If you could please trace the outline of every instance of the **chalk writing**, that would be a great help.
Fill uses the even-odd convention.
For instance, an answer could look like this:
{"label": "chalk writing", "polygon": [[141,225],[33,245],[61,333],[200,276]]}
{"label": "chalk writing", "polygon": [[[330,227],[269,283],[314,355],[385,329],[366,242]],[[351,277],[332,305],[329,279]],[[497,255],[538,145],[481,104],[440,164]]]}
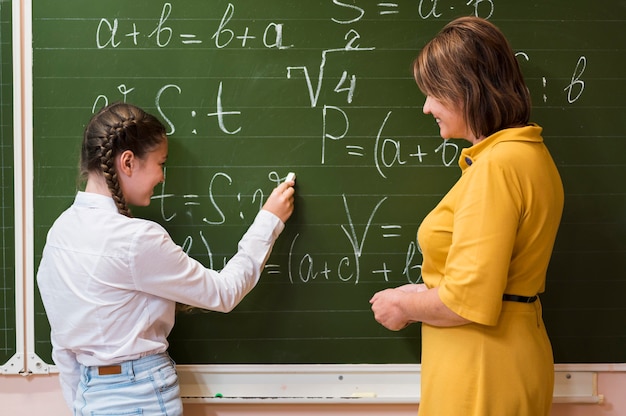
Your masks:
{"label": "chalk writing", "polygon": [[[346,45],[342,48],[323,50],[321,60],[319,67],[317,83],[314,89],[308,68],[305,66],[287,66],[287,78],[292,79],[292,71],[297,70],[301,70],[305,78],[310,100],[311,107],[316,107],[322,85],[327,57],[329,53],[344,52],[373,51],[375,47],[361,47],[356,43],[360,38],[359,33],[352,29],[345,35]],[[356,80],[355,75],[350,75],[349,87],[341,87],[348,79],[347,71],[343,71],[339,82],[334,89],[335,92],[348,91],[347,101],[351,103],[355,88]]]}
{"label": "chalk writing", "polygon": [[585,84],[581,78],[586,68],[587,60],[585,56],[581,56],[578,61],[570,82],[568,86],[563,90],[567,92],[567,98],[569,103],[573,103],[579,99],[582,94],[584,90]]}
{"label": "chalk writing", "polygon": [[[584,56],[580,56],[577,61],[574,71],[571,76],[571,79],[568,85],[562,90],[566,92],[566,97],[567,103],[572,104],[578,100],[584,92],[585,87],[585,83],[583,76],[587,66],[587,58]],[[543,90],[542,95],[542,99],[544,103],[547,103],[548,97],[545,91],[547,87],[548,83],[547,77],[543,76],[541,78],[541,85]],[[530,56],[525,51],[519,51],[515,53],[517,57],[521,57],[526,62],[530,62]]]}
{"label": "chalk writing", "polygon": [[[334,278],[341,282],[351,282],[358,284],[364,272],[361,265],[361,259],[365,253],[366,243],[375,219],[380,208],[390,197],[383,197],[373,206],[361,232],[357,231],[354,215],[348,203],[348,197],[344,194],[341,198],[344,209],[345,223],[336,225],[345,238],[346,253],[339,258],[333,266],[331,259],[319,259],[320,255],[310,252],[302,252],[297,245],[306,235],[296,234],[291,242],[287,267],[287,274],[290,282],[310,283],[320,278],[327,280]],[[238,203],[244,203],[244,195],[223,190],[234,185],[232,176],[224,172],[216,172],[211,178],[206,195],[190,194],[177,195],[166,191],[169,175],[166,168],[164,181],[160,187],[160,192],[151,198],[159,201],[161,219],[167,223],[173,221],[177,216],[176,208],[166,208],[166,201],[180,199],[183,207],[187,207],[186,216],[193,221],[194,216],[190,208],[195,206],[201,210],[201,222],[212,226],[232,223],[233,219],[227,216],[236,213],[228,212],[218,201],[230,197],[236,198]],[[416,257],[415,242],[409,242],[405,264],[397,272],[405,276],[407,282],[418,281],[420,276],[414,277],[414,271],[422,269]],[[385,239],[401,239],[404,233],[402,224],[384,223],[379,225],[377,235]],[[253,213],[259,209],[264,201],[264,190],[257,189],[238,214],[239,219],[245,220],[244,211]],[[209,241],[199,226],[195,225],[197,232],[210,265],[214,265],[215,259]],[[384,268],[369,270],[373,276],[381,275],[386,282],[393,271],[386,262]],[[269,263],[266,270],[273,275],[281,275],[283,271],[283,264]],[[276,184],[282,182],[286,176],[271,170],[268,174],[268,181]],[[188,234],[180,244],[188,253],[194,245],[194,237]],[[221,261],[224,265],[228,257],[223,256]],[[218,196],[218,182],[221,190]],[[415,229],[410,233],[415,235]]]}
{"label": "chalk writing", "polygon": [[[236,36],[235,32],[227,27],[234,14],[235,6],[231,3],[229,3],[218,28],[211,38],[215,41],[215,46],[220,49],[226,47],[235,39],[240,40],[242,48],[247,46],[248,40],[253,40],[257,37],[249,34],[249,27],[245,26],[244,33]],[[277,24],[271,21],[267,26],[263,34],[263,43],[265,47],[269,48],[288,49],[294,45],[283,46],[283,24]],[[270,39],[273,33],[275,39]]]}
{"label": "chalk writing", "polygon": [[[446,4],[437,0],[419,0],[419,2],[377,2],[375,5],[377,11],[369,11],[383,17],[389,17],[401,14],[411,14],[416,12],[419,18],[424,20],[442,18],[447,11],[454,11],[456,7],[455,4]],[[331,21],[341,24],[351,24],[359,21],[368,15],[368,9],[357,4],[333,0],[333,4],[344,9],[347,13],[345,18],[333,17]],[[462,5],[471,8],[471,12],[476,16],[488,19],[492,17],[495,11],[495,0],[458,0]]]}
{"label": "chalk writing", "polygon": [[[384,184],[400,168],[425,166],[455,167],[462,147],[454,140],[436,140],[395,134],[407,118],[396,108],[362,106],[359,100],[361,79],[366,79],[366,67],[356,69],[350,64],[356,56],[372,55],[380,49],[371,34],[356,26],[367,18],[391,19],[398,15],[411,14],[421,20],[440,19],[460,6],[477,16],[491,18],[496,10],[496,2],[491,0],[461,0],[456,4],[433,0],[421,0],[411,4],[396,2],[378,2],[374,5],[332,0],[333,12],[327,19],[340,28],[341,34],[332,46],[311,51],[318,57],[313,64],[292,62],[284,66],[282,78],[312,113],[317,113],[321,119],[318,159],[309,162],[310,168],[327,169],[346,163],[371,168]],[[342,247],[331,255],[312,250],[308,242],[309,230],[300,229],[290,237],[286,262],[268,262],[265,271],[276,279],[286,275],[290,283],[311,283],[321,280],[358,284],[365,278],[387,282],[398,278],[415,283],[421,281],[421,251],[414,237],[419,217],[410,228],[398,222],[384,210],[385,205],[396,206],[399,196],[385,193],[384,186],[373,194],[377,199],[370,205],[352,202],[351,193],[325,194],[326,201],[339,199],[343,208],[340,222],[335,211],[327,230]],[[138,19],[101,18],[96,27],[96,49],[147,48],[190,47],[209,44],[210,49],[255,48],[273,49],[285,54],[298,49],[297,42],[285,42],[285,34],[290,33],[290,25],[271,18],[260,25],[252,25],[239,18],[235,2],[225,4],[218,17],[198,34],[184,28],[172,3],[165,2],[152,19]],[[286,173],[268,167],[264,186],[241,192],[241,179],[225,166],[208,174],[204,188],[178,193],[169,191],[172,171],[165,170],[165,180],[156,196],[161,220],[167,223],[181,222],[181,214],[192,230],[180,242],[186,251],[199,244],[210,265],[225,264],[227,255],[216,257],[210,235],[204,228],[247,223],[261,207],[270,189],[284,181]],[[231,93],[238,88],[237,80],[214,78],[201,103],[191,103],[187,97],[192,91],[180,83],[166,81],[154,88],[154,106],[168,128],[167,135],[205,136],[217,133],[240,138],[259,109],[247,105]],[[113,100],[131,101],[138,95],[146,96],[145,85],[125,80],[109,91],[98,91],[93,103],[93,110]],[[563,90],[569,104],[576,102],[583,93],[587,57],[581,56],[575,66],[569,83]],[[382,240],[394,245],[393,259],[380,253],[372,254],[376,260],[368,259],[368,246],[377,247]],[[353,121],[362,120],[364,109],[373,125],[365,135]],[[543,103],[547,102],[548,77],[542,76],[541,83]],[[524,62],[531,62],[532,56],[523,50],[515,54]],[[179,107],[179,102],[189,103],[183,113]],[[273,79],[280,80],[280,74],[275,74]],[[215,123],[202,122],[203,118]]]}
{"label": "chalk writing", "polygon": [[[155,20],[154,27],[143,31],[138,28],[137,22],[130,23],[130,27],[120,27],[120,21],[117,17],[112,20],[107,18],[101,18],[97,26],[95,36],[95,42],[98,49],[112,48],[137,47],[141,45],[142,38],[154,40],[154,45],[159,48],[165,48],[171,45],[174,39],[178,39],[182,45],[201,45],[206,41],[194,33],[175,32],[174,23],[170,21],[173,8],[172,3],[164,3],[159,18]],[[245,48],[250,46],[261,38],[263,47],[270,49],[277,49],[281,50],[293,47],[284,43],[284,23],[268,22],[261,36],[255,35],[250,32],[250,27],[246,26],[240,34],[228,26],[235,14],[235,7],[232,3],[228,3],[220,22],[210,37],[216,48],[221,49],[231,46]]]}
{"label": "chalk writing", "polygon": [[[104,2],[35,0],[33,10],[33,135],[34,261],[36,265],[50,222],[70,203],[75,186],[77,146],[89,112],[115,101],[131,102],[156,115],[166,126],[170,150],[163,183],[156,187],[150,207],[132,207],[135,216],[160,222],[184,251],[205,265],[219,271],[237,251],[237,244],[274,187],[292,170],[297,174],[294,212],[274,246],[256,288],[232,314],[180,315],[170,338],[173,356],[182,363],[239,363],[414,362],[419,359],[419,328],[414,326],[398,332],[387,332],[373,320],[368,301],[377,290],[422,281],[422,251],[415,236],[422,220],[459,178],[458,160],[464,140],[442,140],[433,116],[422,114],[424,99],[413,79],[411,63],[422,46],[454,17],[474,15],[494,20],[510,39],[533,100],[533,120],[544,126],[545,140],[563,177],[569,196],[549,278],[553,284],[585,287],[591,264],[601,265],[604,275],[619,275],[622,247],[615,231],[623,228],[619,186],[623,171],[622,63],[624,7],[581,1],[424,0],[226,1],[108,0]],[[554,338],[555,357],[563,362],[624,362],[620,355],[570,354],[572,338],[588,345],[618,345],[589,338],[568,323],[572,330]],[[49,337],[43,308],[35,309],[37,353],[49,354]],[[593,298],[577,297],[566,309],[583,313],[589,322],[606,320],[606,314],[593,312]],[[552,328],[562,322],[554,318],[554,289],[545,300],[546,324],[552,315]]]}
{"label": "chalk writing", "polygon": [[[478,17],[482,17],[488,19],[492,17],[494,12],[494,8],[495,8],[493,0],[470,0],[465,4],[474,6],[474,15]],[[483,5],[486,7],[481,7]]]}

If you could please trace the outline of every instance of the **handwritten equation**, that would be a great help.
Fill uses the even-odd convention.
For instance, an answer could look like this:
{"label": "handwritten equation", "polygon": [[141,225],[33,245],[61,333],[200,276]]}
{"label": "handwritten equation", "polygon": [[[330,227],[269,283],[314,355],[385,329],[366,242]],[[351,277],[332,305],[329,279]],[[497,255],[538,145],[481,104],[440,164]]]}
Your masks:
{"label": "handwritten equation", "polygon": [[[362,276],[361,259],[364,254],[364,246],[371,232],[376,232],[378,238],[387,241],[403,237],[403,225],[381,221],[377,217],[380,208],[390,197],[380,196],[365,221],[353,219],[355,215],[349,204],[349,196],[342,194],[341,198],[343,209],[341,222],[338,226],[345,246],[342,255],[332,265],[328,258],[321,259],[313,253],[308,251],[307,244],[300,245],[305,236],[297,232],[290,242],[286,270],[282,264],[269,262],[265,267],[269,275],[286,274],[291,283],[297,282],[306,283],[318,280],[334,280],[358,284]],[[212,177],[208,186],[208,193],[203,195],[193,194],[182,194],[182,203],[188,216],[193,216],[191,207],[199,209],[202,223],[214,226],[235,222],[239,219],[246,221],[248,217],[253,218],[262,206],[267,194],[262,188],[257,189],[250,195],[236,194],[238,209],[234,210],[227,208],[228,202],[218,202],[234,196],[229,193],[219,194],[217,183],[229,186],[233,184],[233,178],[225,172],[217,172]],[[421,253],[415,241],[409,241],[404,251],[404,261],[399,270],[394,270],[387,262],[382,261],[379,268],[370,271],[374,275],[380,275],[384,281],[389,281],[391,273],[401,273],[407,281],[417,283],[421,278],[421,264],[416,256]],[[166,178],[160,188],[160,192],[151,199],[158,201],[161,220],[167,223],[172,222],[178,215],[179,207],[172,208],[171,199],[181,201],[181,196],[167,192],[168,181],[166,169]],[[228,259],[224,256],[220,262],[215,258],[211,245],[201,227],[197,227],[198,231],[196,236],[188,235],[181,245],[186,252],[191,251],[198,237],[208,259],[208,267],[215,268],[222,267]],[[268,181],[275,186],[284,181],[286,176],[280,176],[277,172],[273,171],[268,174]],[[238,211],[238,219],[227,218]],[[364,207],[359,206],[359,213],[362,217]],[[418,229],[412,228],[410,234],[415,235]],[[206,206],[201,208],[201,201],[206,202]],[[358,223],[362,231],[357,231]]]}
{"label": "handwritten equation", "polygon": [[[196,33],[176,32],[171,25],[173,5],[168,2],[163,4],[160,15],[155,21],[144,28],[137,22],[130,19],[109,18],[101,17],[96,30],[96,45],[98,49],[111,48],[144,47],[146,39],[152,41],[154,46],[161,48],[173,45],[186,46],[203,45],[209,42],[216,48],[237,47],[241,48],[262,46],[266,48],[289,49],[295,45],[285,44],[283,37],[285,24],[281,22],[268,22],[262,32],[253,33],[249,24],[240,29],[233,27],[236,9],[234,3],[228,3],[220,20],[206,38]],[[380,18],[401,14],[405,14],[422,19],[442,18],[445,11],[453,11],[464,6],[472,11],[475,16],[490,18],[494,12],[494,0],[463,0],[457,5],[444,5],[438,0],[422,0],[410,2],[376,2],[370,10],[356,2],[352,3],[336,0],[332,0],[342,17],[335,16],[330,18],[333,22],[344,25],[355,23],[373,14]]]}
{"label": "handwritten equation", "polygon": [[[320,108],[322,115],[320,161],[323,165],[326,160],[326,146],[329,140],[339,141],[349,133],[350,121],[344,108],[319,102],[321,90],[344,96],[346,106],[352,105],[357,88],[358,75],[342,69],[341,73],[327,73],[327,64],[330,59],[341,59],[349,63],[349,54],[372,52],[378,50],[374,44],[368,44],[357,30],[350,28],[346,30],[342,47],[320,50],[319,66],[295,65],[286,65],[284,74],[288,80],[304,80],[303,86],[311,108]],[[126,22],[133,27],[125,31],[121,31],[119,19],[102,18],[97,27],[95,44],[98,49],[124,47],[124,40],[134,45],[138,44],[137,37],[143,33],[149,38],[155,38],[155,47],[166,48],[175,37],[174,29],[167,25],[173,10],[171,3],[164,3],[160,17],[144,32],[139,31],[135,22]],[[245,111],[237,107],[242,103],[229,102],[228,88],[236,88],[224,85],[220,80],[214,91],[207,91],[207,94],[216,95],[214,107],[210,112],[201,113],[197,110],[190,110],[189,118],[205,117],[216,122],[204,125],[204,130],[192,129],[189,133],[209,135],[216,131],[230,135],[244,133]],[[228,26],[235,14],[235,6],[229,2],[217,30],[210,36],[215,42],[215,47],[220,49],[230,47],[235,40],[242,39],[241,47],[246,47],[246,41],[258,38],[249,34],[249,27],[245,26],[245,34],[238,34]],[[578,56],[572,64],[572,73],[561,75],[571,79],[562,89],[568,103],[573,104],[582,97],[585,87],[585,73],[588,62],[586,56]],[[153,92],[155,105],[169,127],[168,135],[177,133],[176,122],[172,119],[166,97],[186,94],[178,83],[166,83]],[[297,44],[284,42],[285,23],[268,22],[260,40],[265,48],[283,50],[297,49]],[[146,94],[145,90],[137,92],[134,86],[119,84],[116,92],[98,94],[93,103],[93,110],[107,104],[111,100],[132,98],[134,93]],[[354,14],[349,18],[328,17],[332,22],[343,26],[357,23],[367,16],[365,8],[335,0],[333,3],[339,11],[348,10]],[[422,0],[413,5],[420,19],[436,19],[445,15],[438,9],[442,6],[437,0],[427,1]],[[471,7],[476,15],[489,18],[495,11],[495,1],[473,0],[464,2],[464,7]],[[378,15],[383,16],[400,13],[402,9],[397,3],[377,3]],[[544,104],[550,99],[545,90],[549,81],[544,75],[541,79],[541,93]],[[330,117],[344,120],[344,125],[330,130],[327,122]],[[526,52],[518,50],[517,55],[521,62],[531,62],[531,56]],[[193,43],[203,43],[195,35],[179,33],[179,37],[186,39],[194,38]],[[360,149],[349,147],[346,154],[352,156],[360,154]],[[390,112],[381,121],[380,134],[384,133],[383,129],[390,117]],[[421,163],[421,152],[419,148],[409,154],[415,154]],[[379,163],[376,168],[384,175]],[[457,6],[448,6],[453,10]],[[429,12],[423,12],[428,7]]]}
{"label": "handwritten equation", "polygon": [[[375,173],[378,183],[372,183],[370,204],[356,203],[348,190],[330,195],[319,189],[330,205],[342,207],[333,213],[333,239],[342,243],[343,249],[333,255],[315,252],[304,227],[291,233],[287,250],[272,257],[266,267],[267,275],[285,276],[292,283],[310,283],[322,280],[357,283],[366,280],[419,282],[421,278],[421,254],[416,239],[417,225],[408,227],[381,209],[388,205],[398,206],[401,196],[388,189],[398,168],[423,167],[455,168],[461,148],[455,141],[436,139],[436,126],[431,119],[428,127],[430,135],[400,135],[412,114],[417,118],[422,113],[418,95],[410,108],[389,107],[361,99],[364,81],[372,79],[368,66],[354,67],[352,61],[374,56],[386,47],[379,46],[381,35],[363,23],[392,21],[396,18],[445,22],[460,14],[490,18],[497,16],[499,0],[488,0],[375,2],[331,0],[325,20],[341,36],[324,38],[330,47],[311,49],[297,33],[294,18],[250,19],[243,17],[236,2],[224,4],[221,10],[210,10],[217,18],[207,18],[199,31],[189,30],[172,3],[163,3],[153,9],[152,18],[100,18],[94,26],[93,49],[114,53],[119,50],[136,50],[137,54],[155,50],[192,50],[199,54],[215,51],[265,51],[272,54],[268,60],[280,62],[282,66],[259,77],[254,82],[271,84],[286,96],[268,94],[266,108],[249,104],[245,95],[238,94],[247,82],[198,74],[209,80],[183,83],[176,79],[158,79],[146,86],[136,81],[120,82],[116,88],[93,92],[92,111],[116,100],[137,102],[148,95],[168,129],[167,135],[184,141],[197,136],[210,143],[212,137],[248,138],[261,111],[279,119],[282,113],[296,109],[316,120],[313,137],[317,150],[307,157],[307,170],[333,170],[339,166],[366,166]],[[265,185],[251,192],[237,192],[237,182],[228,168],[222,167],[194,192],[180,194],[169,190],[171,172],[167,174],[160,193],[152,198],[158,201],[160,220],[173,225],[184,214],[193,221],[192,231],[183,237],[177,236],[186,252],[200,244],[209,260],[208,267],[219,268],[227,259],[217,259],[207,228],[227,224],[249,222],[262,205],[270,189],[285,178],[278,170],[268,170]],[[554,77],[540,76],[538,85],[529,85],[533,94],[538,94],[544,104],[555,101],[571,106],[584,97],[587,66],[594,64],[584,55],[572,56],[571,70]],[[377,244],[391,245],[397,254],[391,262],[384,254],[367,252]],[[533,51],[516,51],[521,66],[534,62]],[[301,131],[294,127],[296,142],[301,136],[309,139],[311,126],[307,124]],[[555,82],[560,82],[558,98],[547,91]],[[408,67],[402,86],[414,86]],[[190,97],[196,97],[200,88],[206,96],[195,104]],[[307,193],[297,203],[307,205]],[[226,200],[240,208],[225,208]],[[363,134],[364,120],[372,127]],[[276,123],[276,136],[284,125]],[[419,224],[420,218],[412,218],[412,224]],[[260,68],[266,63],[250,62]]]}

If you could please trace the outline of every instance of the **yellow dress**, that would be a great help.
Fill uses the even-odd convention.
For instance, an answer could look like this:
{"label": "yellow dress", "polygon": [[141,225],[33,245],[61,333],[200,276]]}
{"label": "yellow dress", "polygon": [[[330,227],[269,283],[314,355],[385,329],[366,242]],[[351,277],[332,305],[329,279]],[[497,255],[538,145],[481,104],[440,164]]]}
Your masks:
{"label": "yellow dress", "polygon": [[543,322],[540,301],[528,304],[501,300],[503,293],[530,297],[544,291],[546,273],[563,207],[563,189],[559,174],[541,136],[541,127],[534,125],[503,130],[462,151],[459,162],[462,172],[461,178],[422,223],[418,232],[418,240],[423,253],[422,276],[427,287],[439,287],[439,295],[444,304],[459,315],[473,322],[467,325],[448,328],[422,324],[422,386],[419,416],[536,416],[549,415],[553,392],[554,373],[552,350]]}

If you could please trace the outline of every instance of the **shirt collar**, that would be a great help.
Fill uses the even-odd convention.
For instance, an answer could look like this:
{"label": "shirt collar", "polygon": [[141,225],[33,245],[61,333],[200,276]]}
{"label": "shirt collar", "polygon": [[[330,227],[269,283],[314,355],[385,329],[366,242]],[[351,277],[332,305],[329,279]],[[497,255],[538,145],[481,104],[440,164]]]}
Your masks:
{"label": "shirt collar", "polygon": [[459,165],[463,172],[474,163],[486,149],[489,149],[498,143],[510,141],[535,142],[544,142],[541,134],[542,128],[536,124],[530,123],[529,125],[522,127],[510,128],[501,130],[487,137],[478,143],[462,150],[459,160]]}
{"label": "shirt collar", "polygon": [[79,191],[76,196],[74,203],[74,205],[81,207],[93,209],[103,209],[109,211],[113,211],[117,212],[118,210],[112,197],[94,193],[90,192]]}

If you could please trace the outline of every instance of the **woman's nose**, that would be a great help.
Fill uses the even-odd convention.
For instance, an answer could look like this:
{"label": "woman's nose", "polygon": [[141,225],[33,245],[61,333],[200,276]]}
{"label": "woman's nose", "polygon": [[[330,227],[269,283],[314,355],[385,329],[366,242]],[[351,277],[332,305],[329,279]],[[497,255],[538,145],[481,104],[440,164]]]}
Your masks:
{"label": "woman's nose", "polygon": [[429,114],[431,113],[430,106],[430,98],[428,95],[424,103],[423,108],[423,113],[425,114]]}

